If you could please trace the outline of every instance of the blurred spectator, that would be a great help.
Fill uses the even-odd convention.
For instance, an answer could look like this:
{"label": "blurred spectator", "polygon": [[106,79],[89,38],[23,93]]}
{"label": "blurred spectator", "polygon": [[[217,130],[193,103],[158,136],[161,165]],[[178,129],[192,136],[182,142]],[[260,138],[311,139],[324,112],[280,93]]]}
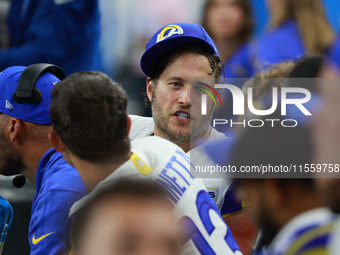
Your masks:
{"label": "blurred spectator", "polygon": [[[202,25],[213,40],[219,52],[220,57],[224,63],[224,76],[227,78],[248,78],[253,76],[253,69],[254,57],[252,54],[252,47],[249,41],[251,37],[254,25],[252,10],[249,0],[207,0],[204,8]],[[224,108],[217,108],[214,113],[214,116],[218,119],[232,117],[232,112],[226,109],[232,109],[233,100],[230,93],[229,93],[224,90],[222,96],[225,103]],[[231,81],[226,81],[241,87],[244,81],[243,79],[235,80]],[[225,129],[218,125],[217,130],[226,133],[227,136],[231,136],[229,128]]]}
{"label": "blurred spectator", "polygon": [[[248,88],[252,88],[252,97],[253,105],[258,109],[263,109],[264,107],[263,103],[260,101],[264,98],[272,95],[272,88],[274,87],[281,88],[285,83],[285,79],[293,69],[296,65],[296,61],[287,61],[279,64],[275,64],[270,66],[267,70],[263,72],[259,72],[252,78],[246,81],[242,87],[244,98],[248,99]],[[230,136],[239,135],[244,131],[245,127],[241,125],[235,125],[230,132]],[[243,115],[237,116],[236,120],[234,120],[238,123],[242,123],[243,119],[249,119],[253,114],[248,111]],[[247,100],[245,100],[244,105],[245,109],[249,109]],[[222,113],[226,111],[226,109],[222,109]]]}
{"label": "blurred spectator", "polygon": [[202,25],[213,39],[220,54],[221,59],[225,62],[225,67],[224,71],[227,78],[237,78],[250,77],[252,74],[252,64],[251,48],[248,43],[251,37],[254,24],[252,12],[250,4],[248,0],[207,0],[204,9]]}
{"label": "blurred spectator", "polygon": [[177,221],[174,209],[161,186],[152,181],[128,179],[117,180],[104,189],[99,192],[88,201],[77,215],[74,225],[74,251],[76,255],[120,255],[124,254],[173,255],[180,254],[181,233],[181,229],[180,225]]}
{"label": "blurred spectator", "polygon": [[334,34],[325,14],[324,8],[321,0],[306,0],[302,1],[290,0],[283,0],[279,1],[273,0],[268,0],[268,3],[271,15],[271,19],[270,23],[271,27],[270,31],[259,41],[257,48],[258,60],[257,67],[277,63],[288,60],[295,60],[309,53],[316,53],[323,54],[330,45],[334,39]]}
{"label": "blurred spectator", "polygon": [[[340,135],[339,137],[340,127],[339,111],[340,103],[340,83],[339,78],[340,74],[339,69],[339,40],[334,46],[330,53],[321,73],[320,77],[324,79],[319,79],[317,88],[319,90],[322,103],[318,112],[314,117],[314,121],[312,127],[315,149],[314,158],[315,163],[320,164],[326,164],[327,170],[323,173],[317,174],[316,184],[320,195],[324,202],[338,215],[340,214],[340,175],[339,171],[340,157]],[[335,226],[335,230],[329,246],[329,250],[327,254],[334,255],[338,254],[340,249],[340,218],[339,217]],[[331,172],[333,165],[336,169]]]}
{"label": "blurred spectator", "polygon": [[[319,222],[306,220],[305,224],[317,227],[331,222],[333,216],[325,209],[318,209],[297,217],[300,212],[321,206],[322,202],[316,198],[316,191],[310,179],[290,179],[282,180],[274,174],[269,177],[278,179],[263,179],[263,175],[259,176],[251,173],[241,176],[248,179],[236,180],[236,186],[241,185],[249,196],[240,196],[249,202],[249,214],[253,216],[259,227],[263,227],[262,236],[257,247],[268,246],[270,243],[270,254],[302,254],[300,253],[284,253],[299,237],[308,233],[303,230],[302,218],[308,218],[309,213],[319,216]],[[303,114],[298,115],[292,111],[287,111],[298,119],[300,126],[293,128],[287,128],[268,125],[258,128],[247,127],[242,129],[238,139],[234,139],[232,143],[220,142],[206,146],[208,152],[219,165],[233,165],[238,167],[243,166],[266,166],[270,164],[274,166],[292,164],[305,164],[311,163],[312,150],[310,134],[307,126],[309,119],[303,118]],[[296,78],[301,77],[307,78],[316,77],[322,62],[322,57],[312,56],[296,62],[291,61],[271,66],[267,71],[248,81],[244,88],[252,87],[253,95],[253,104],[256,109],[268,109],[268,96],[271,97],[273,87],[281,87],[285,85],[294,86],[296,79],[284,80],[284,77]],[[327,233],[323,234],[316,229],[316,238],[322,238],[319,243],[324,251],[330,231],[327,226]],[[298,78],[299,87],[304,87],[312,91],[316,91],[309,79],[304,81]],[[259,117],[249,112],[242,116],[245,120]],[[276,111],[269,119],[282,119],[280,111]],[[282,178],[296,178],[298,174],[294,175],[283,174]],[[309,248],[314,240],[310,239],[303,243]],[[294,201],[291,196],[300,197]],[[285,213],[280,207],[285,207]],[[241,124],[241,117],[237,121]],[[274,206],[275,195],[277,200]],[[301,231],[296,235],[295,231]],[[301,201],[307,202],[303,205]],[[287,223],[287,227],[282,227]],[[297,247],[301,247],[301,242]],[[253,177],[258,179],[249,179]]]}
{"label": "blurred spectator", "polygon": [[[249,212],[261,229],[261,234],[255,254],[260,254],[264,249],[266,254],[276,255],[283,254],[297,255],[302,254],[324,254],[332,231],[333,215],[327,208],[323,208],[323,203],[318,197],[312,179],[306,174],[295,179],[289,179],[288,175],[276,175],[274,171],[267,174],[267,178],[253,176],[246,179],[238,179],[238,184],[240,197],[249,201]],[[310,164],[311,162],[312,149],[309,130],[302,126],[291,128],[285,128],[281,126],[272,127],[268,125],[261,128],[252,128],[246,129],[234,149],[231,164],[240,169],[240,166],[266,166],[271,165],[271,167]],[[280,115],[271,115],[272,118],[280,119]]]}
{"label": "blurred spectator", "polygon": [[9,49],[0,49],[0,71],[10,66],[19,65],[26,66],[40,62],[52,63],[61,66],[67,74],[83,70],[92,70],[97,68],[97,50],[100,34],[100,18],[97,0],[12,0],[8,17],[8,24],[10,39]]}
{"label": "blurred spectator", "polygon": [[[243,179],[239,181],[241,189],[248,199],[250,210],[262,229],[262,235],[259,242],[258,249],[266,248],[268,254],[310,254],[314,251],[318,254],[325,253],[331,235],[334,217],[327,208],[320,208],[324,204],[318,197],[310,174],[294,173],[294,177],[301,179],[281,179],[292,177],[286,173],[279,175],[272,172],[268,177],[276,179]],[[259,128],[247,128],[241,136],[232,154],[232,165],[240,166],[245,165],[250,166],[269,165],[274,166],[303,165],[312,163],[313,147],[308,125],[309,119],[303,118],[303,114],[297,115],[291,108],[287,115],[299,120],[299,125],[293,128],[286,128],[282,126],[266,126]],[[308,58],[297,63],[288,76],[292,79],[285,81],[288,86],[296,87],[296,80],[291,78],[315,78],[319,71],[323,58],[315,56]],[[304,80],[299,79],[298,84],[312,92],[316,92],[312,79]],[[264,85],[257,87],[258,92],[264,91],[265,86],[269,88],[272,84],[264,81]],[[283,119],[279,110],[270,116],[273,119]],[[310,106],[308,109],[313,111]]]}

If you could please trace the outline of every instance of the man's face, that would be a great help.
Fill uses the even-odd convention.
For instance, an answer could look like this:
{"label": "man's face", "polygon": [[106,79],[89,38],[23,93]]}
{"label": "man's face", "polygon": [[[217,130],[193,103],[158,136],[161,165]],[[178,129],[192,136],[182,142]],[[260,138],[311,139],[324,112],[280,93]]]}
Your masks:
{"label": "man's face", "polygon": [[212,78],[210,65],[208,59],[202,55],[191,53],[183,53],[172,60],[157,80],[156,88],[151,89],[151,82],[148,83],[148,96],[152,103],[152,111],[155,124],[155,134],[174,142],[187,142],[193,139],[202,138],[210,133],[210,122],[212,117],[213,107],[212,100],[208,99],[207,115],[201,115],[201,109],[200,100],[201,94],[198,90],[193,88],[190,84],[191,79],[204,78]]}
{"label": "man's face", "polygon": [[267,185],[265,185],[266,180],[248,179],[244,179],[239,182],[238,188],[236,193],[238,198],[243,201],[247,201],[249,210],[249,214],[253,219],[259,228],[261,228],[265,239],[270,241],[271,237],[275,236],[277,230],[275,227],[275,219],[273,219],[272,213],[271,196],[268,191]]}
{"label": "man's face", "polygon": [[175,217],[174,211],[167,205],[163,205],[163,201],[144,201],[131,198],[116,198],[115,201],[106,201],[97,205],[90,215],[79,244],[79,249],[75,254],[88,255],[86,254],[111,255],[179,255],[180,230]]}
{"label": "man's face", "polygon": [[[314,162],[322,164],[340,164],[340,116],[339,112],[340,106],[340,84],[339,79],[323,79],[321,84],[319,84],[319,90],[322,101],[321,107],[314,117],[312,126],[314,145],[315,145],[314,156]],[[319,179],[316,179],[316,184],[320,194],[327,205],[331,207],[335,212],[340,213],[340,172],[330,174],[331,173],[326,173],[318,174]]]}
{"label": "man's face", "polygon": [[26,168],[19,153],[14,149],[9,139],[6,135],[6,132],[7,122],[9,118],[3,114],[0,113],[0,174],[2,175],[9,176],[19,174]]}
{"label": "man's face", "polygon": [[240,183],[238,186],[237,192],[236,194],[240,201],[246,201],[250,204],[248,206],[251,213],[250,214],[253,218],[254,222],[255,222],[260,225],[263,223],[262,220],[263,210],[266,208],[263,208],[262,203],[264,202],[263,195],[264,197],[263,191],[261,186],[258,182],[257,180],[245,180],[247,179],[240,181]]}

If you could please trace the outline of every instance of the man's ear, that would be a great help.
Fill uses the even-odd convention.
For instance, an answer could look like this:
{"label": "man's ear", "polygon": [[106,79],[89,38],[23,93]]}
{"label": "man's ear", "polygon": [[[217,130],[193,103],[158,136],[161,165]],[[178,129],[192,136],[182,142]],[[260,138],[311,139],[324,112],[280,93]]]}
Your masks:
{"label": "man's ear", "polygon": [[130,117],[128,115],[127,118],[127,130],[129,135],[131,127],[131,122],[132,122]]}
{"label": "man's ear", "polygon": [[16,141],[20,141],[20,135],[22,134],[24,127],[24,122],[16,118],[10,118],[9,123],[8,121],[7,129],[9,136],[9,138],[12,143]]}
{"label": "man's ear", "polygon": [[153,82],[149,76],[146,81],[146,90],[147,96],[151,103],[152,99],[152,86]]}
{"label": "man's ear", "polygon": [[49,133],[48,138],[49,136],[49,140],[52,145],[55,149],[57,151],[62,153],[63,152],[67,149],[66,148],[64,144],[59,137],[54,131],[53,128]]}

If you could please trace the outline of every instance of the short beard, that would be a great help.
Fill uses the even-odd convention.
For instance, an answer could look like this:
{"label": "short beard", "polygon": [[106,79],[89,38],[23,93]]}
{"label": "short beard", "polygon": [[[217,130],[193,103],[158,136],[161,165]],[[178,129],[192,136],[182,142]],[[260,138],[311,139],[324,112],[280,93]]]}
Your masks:
{"label": "short beard", "polygon": [[175,143],[181,143],[190,141],[190,133],[186,134],[184,134],[173,132],[169,129],[168,128],[162,116],[162,112],[159,110],[161,109],[156,98],[153,93],[152,100],[152,113],[155,125],[156,125],[159,131],[163,134],[164,138],[171,141]]}
{"label": "short beard", "polygon": [[[166,139],[171,141],[177,144],[179,143],[183,143],[197,140],[202,139],[205,133],[209,130],[212,117],[214,109],[212,111],[209,115],[209,119],[204,121],[205,122],[196,123],[195,127],[190,124],[190,131],[187,135],[179,132],[172,132],[167,126],[162,116],[162,112],[155,95],[155,91],[153,90],[151,103],[152,107],[152,114],[154,122],[158,129],[163,135]],[[189,109],[182,109],[185,110],[191,110]]]}
{"label": "short beard", "polygon": [[0,153],[0,162],[2,162],[2,165],[0,165],[0,174],[6,176],[10,176],[20,174],[26,169],[27,169],[26,165],[23,163],[22,158],[19,153],[15,150],[11,144],[4,139],[6,139],[3,133],[4,132],[0,133],[0,147],[2,151]]}

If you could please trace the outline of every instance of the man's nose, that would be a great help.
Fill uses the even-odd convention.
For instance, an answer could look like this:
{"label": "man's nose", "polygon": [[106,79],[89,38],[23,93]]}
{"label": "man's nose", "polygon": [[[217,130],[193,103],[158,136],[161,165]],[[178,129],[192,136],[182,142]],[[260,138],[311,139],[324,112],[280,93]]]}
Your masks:
{"label": "man's nose", "polygon": [[183,105],[190,105],[190,86],[188,86],[184,88],[181,92],[179,99],[179,103]]}

